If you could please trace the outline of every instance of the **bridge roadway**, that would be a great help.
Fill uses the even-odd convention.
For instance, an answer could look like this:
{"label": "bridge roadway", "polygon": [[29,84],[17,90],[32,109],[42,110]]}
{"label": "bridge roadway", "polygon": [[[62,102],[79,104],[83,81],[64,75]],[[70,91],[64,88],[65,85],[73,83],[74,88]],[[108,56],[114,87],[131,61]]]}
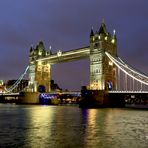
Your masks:
{"label": "bridge roadway", "polygon": [[0,96],[19,96],[21,94],[19,93],[0,93]]}
{"label": "bridge roadway", "polygon": [[121,94],[148,94],[148,91],[144,91],[140,90],[142,91],[108,91],[108,93]]}
{"label": "bridge roadway", "polygon": [[[145,105],[146,103],[148,107],[148,91],[105,91],[106,94],[107,92],[107,98],[110,106],[108,107],[125,107],[126,104],[143,104]],[[66,96],[69,98],[68,96],[72,97],[76,97],[80,98],[82,96],[83,100],[85,101],[89,100],[89,104],[91,104],[94,99],[96,99],[96,101],[101,99],[99,93],[100,95],[101,91],[99,92],[98,90],[97,94],[99,95],[94,95],[94,91],[88,90],[86,90],[87,94],[89,94],[90,95],[86,95],[86,93],[82,93],[80,91],[58,92],[40,93],[41,97],[49,98],[50,97],[56,95],[60,95],[60,97],[65,98]],[[20,97],[22,98],[24,95],[25,94],[16,93],[12,93],[10,94],[0,94],[0,103],[16,103],[20,104],[27,103],[29,102],[21,102]],[[36,104],[36,102],[31,102],[31,104]],[[36,100],[39,96],[39,94],[37,98],[35,97]],[[91,92],[91,93],[87,93],[89,92]]]}
{"label": "bridge roadway", "polygon": [[89,46],[87,47],[85,47],[73,50],[63,52],[59,50],[58,52],[47,56],[46,57],[37,59],[37,61],[44,61],[48,60],[49,63],[52,64],[60,63],[65,62],[75,61],[76,60],[88,58],[90,54],[90,51]]}
{"label": "bridge roadway", "polygon": [[[108,91],[109,94],[147,94],[148,96],[148,91]],[[54,92],[43,93],[46,94],[58,94],[65,95],[63,94],[68,95],[79,95],[80,96],[81,95],[81,91],[72,91],[58,92],[52,91]],[[0,93],[0,96],[19,96],[23,94],[17,93]]]}
{"label": "bridge roadway", "polygon": [[18,103],[19,102],[19,98],[22,96],[23,98],[24,94],[22,93],[0,93],[0,103]]}
{"label": "bridge roadway", "polygon": [[108,93],[108,97],[111,103],[111,105],[116,107],[116,104],[120,104],[124,103],[125,105],[125,107],[131,107],[128,105],[136,105],[135,108],[139,108],[139,104],[141,107],[142,108],[148,108],[148,91],[109,91]]}

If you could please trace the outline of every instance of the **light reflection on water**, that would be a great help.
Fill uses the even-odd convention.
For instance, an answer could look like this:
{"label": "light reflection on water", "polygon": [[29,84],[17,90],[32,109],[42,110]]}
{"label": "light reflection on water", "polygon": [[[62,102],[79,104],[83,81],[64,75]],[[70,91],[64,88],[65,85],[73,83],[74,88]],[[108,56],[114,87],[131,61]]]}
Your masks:
{"label": "light reflection on water", "polygon": [[148,142],[148,111],[139,110],[119,109],[81,109],[77,106],[41,106],[9,105],[5,104],[5,105],[0,104],[0,147],[15,147],[36,148],[40,147],[63,148],[72,147],[77,148],[81,147],[88,148],[99,148],[97,147],[106,148],[124,148],[128,147],[135,148],[147,148]]}

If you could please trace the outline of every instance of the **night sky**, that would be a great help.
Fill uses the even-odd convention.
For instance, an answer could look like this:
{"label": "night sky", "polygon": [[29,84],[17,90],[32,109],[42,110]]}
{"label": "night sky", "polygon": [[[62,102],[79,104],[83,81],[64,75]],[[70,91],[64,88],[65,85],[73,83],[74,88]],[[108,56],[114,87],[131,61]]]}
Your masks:
{"label": "night sky", "polygon": [[[58,50],[66,51],[90,45],[89,44],[89,36],[92,25],[96,32],[99,28],[103,18],[104,18],[108,31],[112,33],[113,29],[116,29],[118,42],[118,55],[123,59],[133,66],[148,74],[148,8],[148,0],[126,0],[122,1],[116,0],[0,0],[0,52],[1,50],[0,59],[0,79],[8,80],[9,79],[17,79],[28,64],[29,60],[29,50],[31,45],[35,46],[41,39],[45,44],[48,49],[51,44],[52,48],[52,52],[56,52]],[[87,85],[89,81],[89,59],[61,64],[59,64],[52,66],[52,78],[63,88],[78,90],[81,85]]]}

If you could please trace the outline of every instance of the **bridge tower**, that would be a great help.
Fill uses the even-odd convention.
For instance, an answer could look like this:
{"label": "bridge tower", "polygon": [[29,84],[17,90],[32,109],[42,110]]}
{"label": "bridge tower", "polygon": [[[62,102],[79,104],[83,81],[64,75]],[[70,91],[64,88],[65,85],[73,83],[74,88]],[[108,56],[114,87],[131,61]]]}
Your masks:
{"label": "bridge tower", "polygon": [[111,62],[105,54],[105,51],[109,52],[112,56],[116,56],[117,52],[117,41],[115,31],[114,29],[112,37],[111,34],[107,31],[106,26],[104,22],[103,21],[98,32],[97,30],[95,34],[92,27],[90,37],[90,89],[93,90],[112,90],[116,89],[116,69],[115,65]]}
{"label": "bridge tower", "polygon": [[37,60],[46,56],[49,54],[45,49],[44,45],[42,41],[40,41],[36,47],[35,49],[32,47],[30,48],[29,63],[30,61],[29,66],[30,66],[29,69],[29,91],[34,92],[42,91],[45,92],[49,92],[50,90],[51,71],[50,73],[51,66],[49,62],[48,64],[48,61],[37,61]]}

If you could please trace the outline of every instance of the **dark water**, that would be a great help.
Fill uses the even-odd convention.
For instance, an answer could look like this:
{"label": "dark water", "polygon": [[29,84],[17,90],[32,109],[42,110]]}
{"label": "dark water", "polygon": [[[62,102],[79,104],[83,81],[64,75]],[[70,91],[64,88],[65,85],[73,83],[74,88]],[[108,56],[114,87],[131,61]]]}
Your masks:
{"label": "dark water", "polygon": [[2,147],[35,148],[86,148],[148,148],[148,111],[124,109],[87,109],[83,110],[76,106],[29,106],[5,104],[0,104],[0,148]]}

